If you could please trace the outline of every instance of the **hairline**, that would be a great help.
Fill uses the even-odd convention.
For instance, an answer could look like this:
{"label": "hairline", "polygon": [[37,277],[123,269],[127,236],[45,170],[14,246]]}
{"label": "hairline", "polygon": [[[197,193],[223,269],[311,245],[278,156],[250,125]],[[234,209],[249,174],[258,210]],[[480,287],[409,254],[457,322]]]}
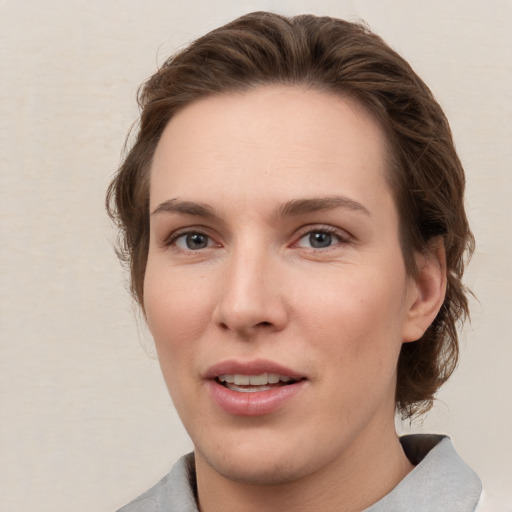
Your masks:
{"label": "hairline", "polygon": [[[361,94],[348,90],[341,90],[317,80],[304,78],[296,80],[269,77],[268,80],[249,80],[245,83],[225,87],[221,90],[201,92],[195,97],[176,108],[169,117],[157,137],[152,141],[151,154],[144,164],[143,177],[147,203],[146,212],[148,222],[151,215],[150,208],[150,187],[154,156],[163,134],[170,122],[181,112],[194,104],[212,97],[219,97],[246,93],[262,87],[279,86],[307,91],[315,91],[335,98],[348,100],[352,105],[366,113],[379,127],[383,133],[383,153],[385,174],[384,178],[389,187],[398,216],[399,226],[399,241],[403,258],[407,272],[411,276],[417,276],[417,270],[413,256],[415,249],[408,233],[408,224],[400,207],[401,202],[402,186],[400,182],[400,164],[397,158],[397,137],[390,126],[386,110],[378,113],[376,108],[372,109],[369,101],[365,101]],[[147,245],[144,268],[147,263],[149,245]]]}

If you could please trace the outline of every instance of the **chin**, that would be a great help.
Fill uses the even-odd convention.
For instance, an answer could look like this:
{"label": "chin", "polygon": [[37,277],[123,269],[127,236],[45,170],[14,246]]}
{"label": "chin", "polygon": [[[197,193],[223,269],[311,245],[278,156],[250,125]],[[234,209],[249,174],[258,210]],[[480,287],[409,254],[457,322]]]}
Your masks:
{"label": "chin", "polygon": [[[331,457],[321,447],[313,452],[309,451],[303,442],[293,442],[293,436],[271,440],[269,432],[260,432],[259,435],[236,437],[232,438],[227,442],[217,444],[210,442],[205,446],[206,450],[201,450],[202,446],[196,446],[196,459],[200,458],[208,466],[221,476],[229,480],[250,485],[274,485],[285,484],[300,480],[316,470]],[[218,448],[212,450],[214,446]],[[219,449],[221,445],[223,449]]]}
{"label": "chin", "polygon": [[205,457],[205,462],[215,471],[223,477],[232,481],[249,485],[265,486],[280,485],[290,483],[299,480],[307,475],[309,471],[285,457],[279,458],[274,457],[270,458],[266,458],[259,456],[252,459],[242,458],[235,456],[222,458],[221,460],[211,460]]}

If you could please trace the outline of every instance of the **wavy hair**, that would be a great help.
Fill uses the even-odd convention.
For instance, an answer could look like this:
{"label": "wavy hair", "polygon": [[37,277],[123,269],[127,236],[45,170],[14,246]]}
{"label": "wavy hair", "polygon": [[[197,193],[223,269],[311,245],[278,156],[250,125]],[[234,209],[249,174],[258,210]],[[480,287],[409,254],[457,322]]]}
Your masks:
{"label": "wavy hair", "polygon": [[463,203],[465,175],[455,149],[449,125],[442,110],[429,89],[407,62],[364,25],[327,17],[304,15],[290,17],[264,12],[255,12],[241,17],[205,35],[168,59],[139,89],[138,100],[141,113],[135,140],[109,186],[106,199],[108,213],[119,228],[118,256],[129,267],[131,292],[138,303],[143,307],[143,285],[149,245],[149,175],[153,154],[165,127],[177,112],[196,100],[210,95],[242,91],[266,84],[300,85],[354,99],[371,113],[386,132],[391,158],[388,178],[400,216],[400,234],[403,255],[408,275],[416,276],[414,251],[428,251],[429,245],[441,238],[446,251],[447,267],[447,290],[443,305],[434,321],[419,341],[403,344],[399,358],[397,373],[396,406],[404,418],[427,411],[432,405],[434,394],[452,373],[457,363],[459,351],[457,325],[468,317],[467,291],[461,281],[465,263],[473,251],[474,240],[469,227]]}

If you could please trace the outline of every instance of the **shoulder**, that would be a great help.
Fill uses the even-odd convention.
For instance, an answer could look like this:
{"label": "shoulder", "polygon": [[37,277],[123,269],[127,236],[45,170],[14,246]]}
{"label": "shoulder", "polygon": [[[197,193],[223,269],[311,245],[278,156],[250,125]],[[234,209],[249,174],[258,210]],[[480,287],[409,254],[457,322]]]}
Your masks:
{"label": "shoulder", "polygon": [[482,490],[481,482],[476,474],[460,457],[455,450],[449,437],[437,435],[412,435],[401,438],[402,445],[407,456],[416,467],[395,489],[381,500],[367,509],[367,512],[403,512],[413,510],[417,512],[475,512]]}
{"label": "shoulder", "polygon": [[196,495],[195,482],[195,467],[193,454],[188,454],[177,461],[168,474],[166,475],[154,486],[134,500],[117,511],[118,512],[167,512],[171,510],[174,512],[198,512],[195,495]]}

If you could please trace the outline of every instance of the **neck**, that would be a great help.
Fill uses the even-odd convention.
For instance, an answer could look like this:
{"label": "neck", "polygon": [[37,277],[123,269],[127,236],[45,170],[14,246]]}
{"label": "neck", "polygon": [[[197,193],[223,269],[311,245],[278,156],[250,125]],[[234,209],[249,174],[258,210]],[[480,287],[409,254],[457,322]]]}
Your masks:
{"label": "neck", "polygon": [[224,477],[214,470],[200,454],[196,453],[196,463],[199,505],[201,512],[251,512],[293,510],[297,512],[320,510],[324,512],[351,512],[364,509],[376,502],[391,491],[413,468],[404,453],[393,427],[386,431],[362,433],[348,451],[320,470],[291,482],[272,485],[260,485],[232,480]]}

